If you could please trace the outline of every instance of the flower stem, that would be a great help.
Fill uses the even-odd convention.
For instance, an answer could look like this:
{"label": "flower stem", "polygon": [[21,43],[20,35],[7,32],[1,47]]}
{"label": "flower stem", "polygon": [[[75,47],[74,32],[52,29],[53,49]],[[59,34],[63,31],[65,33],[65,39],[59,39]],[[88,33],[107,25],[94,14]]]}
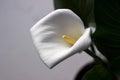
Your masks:
{"label": "flower stem", "polygon": [[88,49],[84,50],[84,51],[94,58],[96,63],[99,64],[103,65],[104,68],[107,69],[110,74],[114,76],[112,77],[116,78],[114,79],[117,80],[115,75],[112,71],[109,63],[108,63],[104,61],[100,58],[97,56],[95,56],[97,55]]}
{"label": "flower stem", "polygon": [[94,45],[93,47],[93,42],[90,46],[91,49],[93,53],[97,53],[95,51]]}
{"label": "flower stem", "polygon": [[96,63],[98,63],[99,65],[99,63],[105,66],[106,64],[102,59],[97,56],[95,56],[97,55],[88,49],[84,50],[84,51],[94,58]]}

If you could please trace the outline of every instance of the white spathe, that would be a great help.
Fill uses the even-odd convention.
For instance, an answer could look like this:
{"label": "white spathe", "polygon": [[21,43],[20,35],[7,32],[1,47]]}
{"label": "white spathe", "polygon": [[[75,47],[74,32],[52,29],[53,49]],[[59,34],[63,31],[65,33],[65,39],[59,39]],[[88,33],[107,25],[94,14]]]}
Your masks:
{"label": "white spathe", "polygon": [[[67,9],[59,9],[52,12],[46,16],[42,19],[40,20],[30,29],[34,43],[38,51],[41,58],[46,65],[50,68],[51,68],[60,62],[74,54],[82,51],[88,48],[91,43],[91,38],[90,36],[91,32],[90,28],[85,29],[82,20],[74,13],[71,10]],[[77,40],[75,44],[72,46],[63,39],[62,40],[62,35],[66,35],[73,38]]]}

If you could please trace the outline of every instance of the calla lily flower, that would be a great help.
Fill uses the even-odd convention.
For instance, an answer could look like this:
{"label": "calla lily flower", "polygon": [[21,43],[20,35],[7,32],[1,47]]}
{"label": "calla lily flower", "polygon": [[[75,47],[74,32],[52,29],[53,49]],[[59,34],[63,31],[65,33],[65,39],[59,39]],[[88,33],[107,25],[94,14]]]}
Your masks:
{"label": "calla lily flower", "polygon": [[42,19],[40,20],[30,29],[34,43],[38,51],[41,58],[46,65],[50,68],[54,67],[57,64],[67,58],[73,55],[73,54],[80,53],[84,50],[88,48],[90,46],[91,42],[91,36],[90,38],[91,33],[91,29],[89,28],[85,29],[84,25],[81,19],[75,13],[68,9],[59,9],[52,12],[46,16]]}

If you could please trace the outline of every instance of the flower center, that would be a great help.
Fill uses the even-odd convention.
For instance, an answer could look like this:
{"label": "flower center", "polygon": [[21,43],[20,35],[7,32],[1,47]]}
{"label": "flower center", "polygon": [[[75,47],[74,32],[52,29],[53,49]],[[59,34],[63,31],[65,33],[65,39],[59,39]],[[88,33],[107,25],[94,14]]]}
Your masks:
{"label": "flower center", "polygon": [[74,45],[77,40],[74,39],[68,36],[64,35],[62,35],[62,38],[68,43],[72,45]]}

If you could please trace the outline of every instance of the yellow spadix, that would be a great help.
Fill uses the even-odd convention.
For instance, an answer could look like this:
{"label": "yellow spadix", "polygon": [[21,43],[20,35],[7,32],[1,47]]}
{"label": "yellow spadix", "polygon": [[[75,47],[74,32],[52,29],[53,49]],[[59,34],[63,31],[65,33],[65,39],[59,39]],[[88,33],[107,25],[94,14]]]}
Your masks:
{"label": "yellow spadix", "polygon": [[68,36],[64,35],[62,35],[62,38],[68,43],[72,45],[74,45],[76,41],[76,40]]}

